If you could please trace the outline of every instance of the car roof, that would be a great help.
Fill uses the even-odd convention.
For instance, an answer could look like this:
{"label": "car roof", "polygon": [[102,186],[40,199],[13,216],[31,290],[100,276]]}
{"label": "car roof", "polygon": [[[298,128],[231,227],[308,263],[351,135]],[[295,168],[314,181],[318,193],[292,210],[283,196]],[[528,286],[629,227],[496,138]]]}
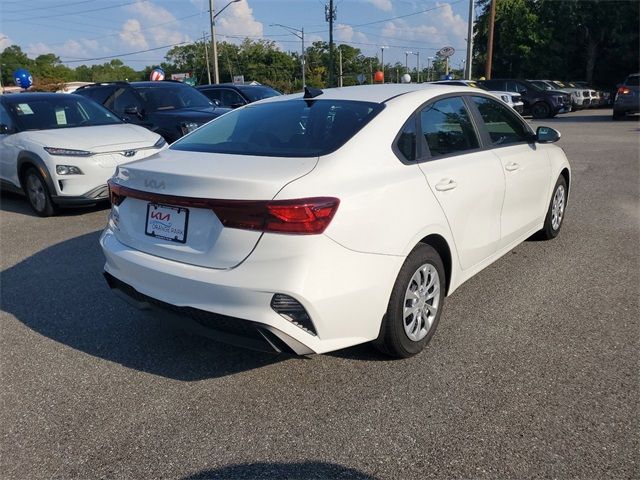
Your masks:
{"label": "car roof", "polygon": [[[16,103],[21,101],[25,102],[37,100],[62,98],[69,98],[69,96],[74,94],[64,93],[42,92],[23,92],[19,93],[15,93],[7,94],[0,96],[0,98],[12,103]],[[79,97],[79,94],[74,96]]]}
{"label": "car roof", "polygon": [[[436,96],[442,94],[459,92],[462,93],[472,92],[477,93],[478,89],[469,87],[445,85],[443,84],[422,83],[420,84],[399,84],[367,85],[342,87],[322,89],[322,94],[313,98],[317,100],[347,100],[378,103],[384,103],[394,98],[408,94],[417,93],[421,92],[430,94],[429,97]],[[302,98],[303,94],[301,92],[293,94],[272,97],[259,101],[262,103]]]}

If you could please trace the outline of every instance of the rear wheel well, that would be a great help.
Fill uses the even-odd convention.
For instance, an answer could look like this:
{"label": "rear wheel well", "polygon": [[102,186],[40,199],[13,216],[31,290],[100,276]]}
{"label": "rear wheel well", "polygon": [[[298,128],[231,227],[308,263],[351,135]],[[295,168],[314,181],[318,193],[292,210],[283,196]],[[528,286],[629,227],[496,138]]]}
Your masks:
{"label": "rear wheel well", "polygon": [[451,251],[447,242],[443,237],[437,234],[433,234],[423,238],[419,243],[427,244],[434,248],[442,260],[445,269],[446,281],[446,286],[445,295],[448,295],[450,285],[452,268],[452,260]]}

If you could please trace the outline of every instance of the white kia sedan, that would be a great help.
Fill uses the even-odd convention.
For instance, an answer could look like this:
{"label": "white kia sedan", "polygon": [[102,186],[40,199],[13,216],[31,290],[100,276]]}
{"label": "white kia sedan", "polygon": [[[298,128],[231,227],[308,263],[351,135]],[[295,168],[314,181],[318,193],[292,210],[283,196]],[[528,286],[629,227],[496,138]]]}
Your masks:
{"label": "white kia sedan", "polygon": [[119,167],[110,184],[112,212],[100,242],[106,256],[105,275],[110,287],[137,306],[194,324],[216,338],[237,344],[300,354],[322,353],[370,341],[392,356],[407,357],[420,352],[432,337],[442,313],[444,299],[464,282],[535,233],[548,240],[558,235],[564,218],[571,178],[569,164],[562,150],[553,144],[561,135],[549,127],[539,127],[535,134],[518,114],[491,95],[475,88],[434,85],[374,85],[319,90],[269,99],[229,112],[181,139],[155,157]]}
{"label": "white kia sedan", "polygon": [[32,207],[39,216],[49,216],[55,214],[58,206],[94,204],[99,201],[108,199],[107,181],[113,174],[118,165],[147,157],[167,147],[163,137],[142,127],[128,124],[100,105],[79,95],[58,93],[21,93],[0,96],[0,178],[3,189],[25,193]]}

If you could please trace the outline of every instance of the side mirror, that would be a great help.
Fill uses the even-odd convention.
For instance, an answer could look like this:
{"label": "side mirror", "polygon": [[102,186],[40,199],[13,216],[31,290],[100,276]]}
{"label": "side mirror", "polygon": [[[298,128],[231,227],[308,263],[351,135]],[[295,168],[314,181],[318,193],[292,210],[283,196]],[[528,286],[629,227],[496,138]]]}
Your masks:
{"label": "side mirror", "polygon": [[522,90],[518,92],[518,93],[522,95],[526,95],[527,94],[527,90]]}
{"label": "side mirror", "polygon": [[14,129],[5,124],[0,124],[0,134],[10,134],[14,133]]}
{"label": "side mirror", "polygon": [[550,127],[541,126],[537,128],[536,135],[536,141],[539,143],[553,143],[558,141],[561,137],[561,133],[558,131]]}
{"label": "side mirror", "polygon": [[212,99],[211,102],[215,107],[220,107],[221,105],[221,101],[218,99]]}

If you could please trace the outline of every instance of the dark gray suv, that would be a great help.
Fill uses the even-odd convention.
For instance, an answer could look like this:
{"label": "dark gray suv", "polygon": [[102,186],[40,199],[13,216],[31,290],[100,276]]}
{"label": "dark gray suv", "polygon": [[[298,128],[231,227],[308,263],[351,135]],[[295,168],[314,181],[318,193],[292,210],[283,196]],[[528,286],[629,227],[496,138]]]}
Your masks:
{"label": "dark gray suv", "polygon": [[628,113],[640,113],[640,73],[636,73],[628,76],[621,86],[620,85],[617,91],[613,107],[613,120],[617,120],[621,119]]}

